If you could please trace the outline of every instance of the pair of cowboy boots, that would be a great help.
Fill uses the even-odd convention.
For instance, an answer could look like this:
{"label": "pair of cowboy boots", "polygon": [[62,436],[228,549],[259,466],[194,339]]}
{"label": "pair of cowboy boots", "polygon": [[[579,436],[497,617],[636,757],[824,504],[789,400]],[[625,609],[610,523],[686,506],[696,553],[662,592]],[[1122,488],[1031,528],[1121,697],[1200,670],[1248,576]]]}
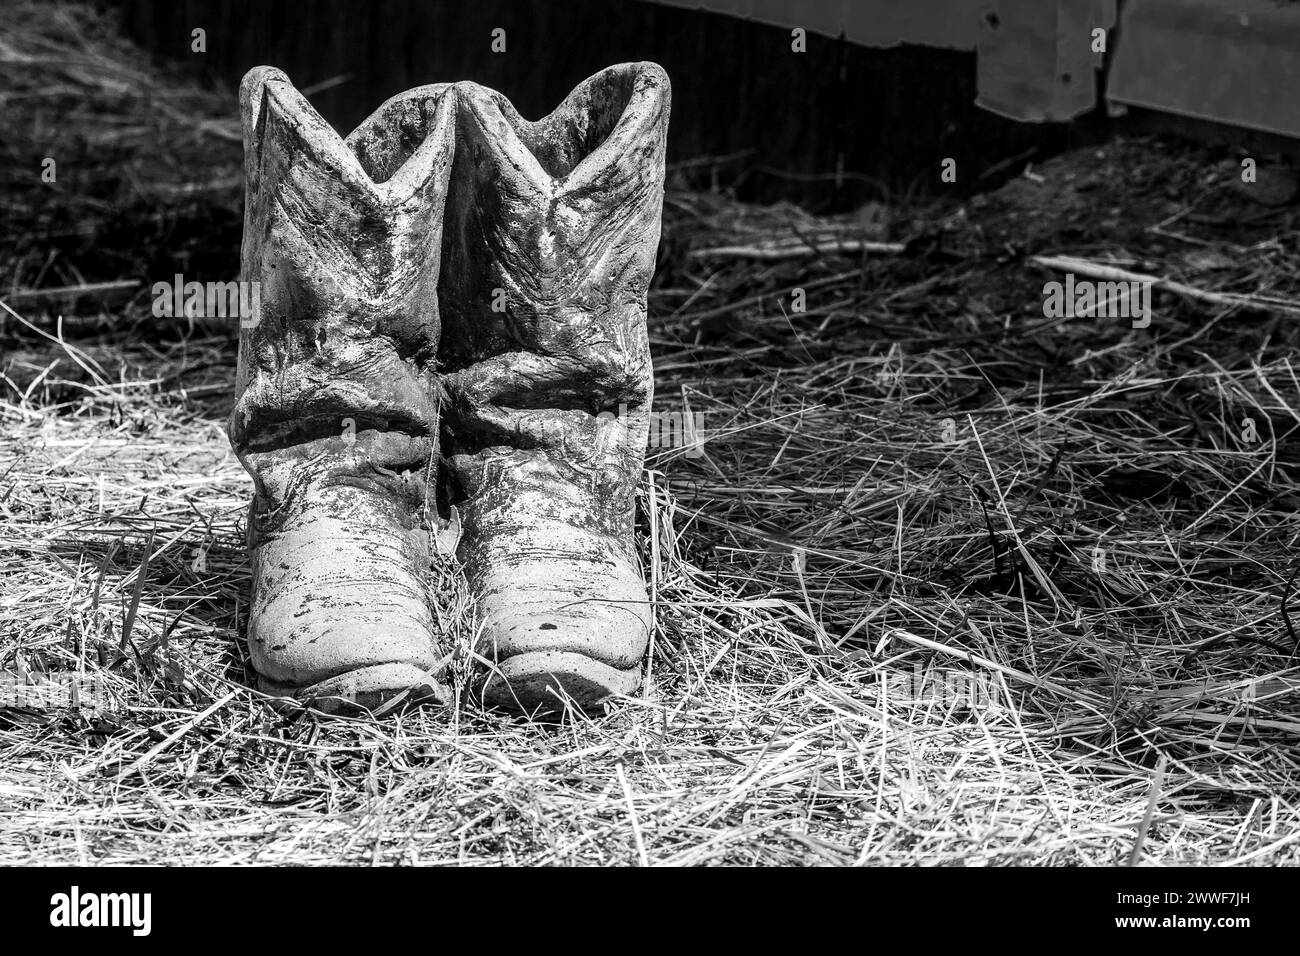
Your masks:
{"label": "pair of cowboy boots", "polygon": [[645,305],[659,238],[670,83],[658,65],[639,63],[610,67],[579,85],[556,111],[536,122],[525,121],[502,95],[470,82],[425,86],[397,95],[341,140],[278,69],[252,69],[241,85],[247,190],[241,279],[260,283],[260,314],[241,328],[235,404],[228,424],[232,445],[256,484],[248,531],[254,583],[246,637],[261,689],[327,711],[449,699],[438,615],[429,590],[433,532],[453,506],[461,519],[458,555],[477,605],[476,656],[483,665],[476,688],[486,702],[528,712],[586,705],[635,690],[653,622],[633,539],[634,492],[643,464],[652,392]]}

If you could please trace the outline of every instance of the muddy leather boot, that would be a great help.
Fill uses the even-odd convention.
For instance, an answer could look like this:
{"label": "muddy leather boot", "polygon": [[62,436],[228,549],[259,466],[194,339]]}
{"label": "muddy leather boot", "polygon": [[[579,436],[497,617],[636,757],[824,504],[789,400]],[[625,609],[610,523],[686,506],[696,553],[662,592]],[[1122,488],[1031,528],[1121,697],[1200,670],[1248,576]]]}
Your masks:
{"label": "muddy leather boot", "polygon": [[651,607],[633,543],[634,494],[643,467],[653,383],[646,327],[647,291],[653,273],[660,229],[670,90],[666,73],[653,63],[614,66],[584,81],[549,117],[526,122],[502,95],[472,83],[457,84],[457,150],[447,204],[440,296],[444,326],[440,361],[447,398],[444,419],[451,499],[460,513],[463,531],[458,551],[474,594],[482,627],[476,650],[490,665],[481,688],[485,702],[530,713],[560,710],[566,697],[581,708],[637,687],[652,625]]}
{"label": "muddy leather boot", "polygon": [[439,413],[434,375],[440,325],[436,291],[441,252],[443,208],[454,150],[455,91],[444,85],[416,88],[388,101],[344,141],[332,130],[278,69],[252,69],[241,85],[247,188],[241,279],[260,284],[260,315],[242,317],[235,403],[228,426],[232,445],[256,485],[248,527],[253,579],[247,638],[260,689],[329,711],[447,699],[437,674],[441,658],[427,586],[432,481],[438,456]]}

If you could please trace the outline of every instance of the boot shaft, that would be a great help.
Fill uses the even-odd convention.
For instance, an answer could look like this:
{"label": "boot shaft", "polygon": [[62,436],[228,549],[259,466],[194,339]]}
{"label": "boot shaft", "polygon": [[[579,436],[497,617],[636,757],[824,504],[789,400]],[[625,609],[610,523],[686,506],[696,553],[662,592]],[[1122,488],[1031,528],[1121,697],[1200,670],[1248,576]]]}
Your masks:
{"label": "boot shaft", "polygon": [[[648,387],[645,337],[634,332],[645,325],[623,312],[643,312],[660,232],[669,91],[667,77],[655,64],[633,63],[609,68],[581,83],[553,113],[535,122],[525,121],[503,95],[474,83],[458,83],[457,150],[445,232],[449,267],[443,278],[444,304],[456,314],[448,322],[442,348],[445,366],[455,368],[497,354],[522,349],[548,355],[604,359],[608,366],[590,373],[605,390],[585,400],[594,405],[608,399],[610,393]],[[606,331],[616,335],[612,342],[600,337]],[[621,365],[631,374],[616,375]]]}
{"label": "boot shaft", "polygon": [[[437,294],[443,211],[455,140],[455,93],[448,85],[421,87],[389,100],[343,141],[278,70],[260,68],[249,73],[241,87],[247,187],[241,278],[261,285],[259,322],[241,330],[235,406],[229,426],[233,445],[242,456],[305,445],[315,452],[365,433],[393,432],[417,439],[427,462],[437,435],[437,389],[433,379],[440,329]],[[402,465],[412,443],[398,441],[390,454],[376,448],[387,468]]]}
{"label": "boot shaft", "polygon": [[653,384],[646,326],[646,300],[659,238],[669,97],[668,77],[655,64],[633,63],[609,68],[581,83],[552,114],[535,122],[525,121],[503,95],[475,84],[458,84],[457,146],[446,216],[441,297],[446,320],[440,355],[450,402],[447,410],[453,469],[471,521],[484,533],[532,522],[532,499],[567,522],[630,543],[632,498],[643,462]]}

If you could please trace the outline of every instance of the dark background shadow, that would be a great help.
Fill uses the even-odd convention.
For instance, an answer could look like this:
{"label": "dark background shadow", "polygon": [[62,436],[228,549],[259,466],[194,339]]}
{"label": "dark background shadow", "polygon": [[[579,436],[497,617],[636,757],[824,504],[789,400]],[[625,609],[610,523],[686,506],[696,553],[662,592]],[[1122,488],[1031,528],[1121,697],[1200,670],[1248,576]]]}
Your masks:
{"label": "dark background shadow", "polygon": [[[671,161],[730,156],[727,162],[702,169],[749,200],[795,199],[815,208],[853,208],[864,201],[939,190],[939,161],[950,156],[966,171],[957,189],[967,192],[993,185],[1006,160],[1028,154],[1038,161],[1090,135],[1090,123],[1022,125],[976,107],[976,54],[916,46],[872,49],[809,33],[806,53],[792,53],[790,31],[722,15],[632,0],[566,0],[562,3],[510,0],[389,0],[373,3],[344,0],[184,0],[172,3],[117,0],[128,36],[162,59],[179,62],[205,81],[235,90],[244,71],[263,62],[281,67],[302,90],[343,77],[342,82],[309,93],[314,106],[342,132],[347,132],[391,95],[417,85],[466,79],[492,86],[509,96],[525,117],[536,118],[552,110],[578,81],[615,62],[648,59],[663,64],[674,84],[674,108],[669,142]],[[192,30],[206,30],[206,53],[191,52]],[[495,28],[506,30],[506,53],[491,50]]]}

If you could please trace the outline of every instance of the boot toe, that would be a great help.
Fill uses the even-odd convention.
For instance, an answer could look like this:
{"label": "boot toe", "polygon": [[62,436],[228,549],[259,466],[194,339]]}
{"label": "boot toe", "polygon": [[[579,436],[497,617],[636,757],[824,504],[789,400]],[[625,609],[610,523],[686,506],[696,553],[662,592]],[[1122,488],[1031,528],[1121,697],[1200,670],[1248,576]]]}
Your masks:
{"label": "boot toe", "polygon": [[433,678],[427,669],[409,663],[388,663],[359,668],[308,685],[279,683],[259,675],[258,689],[276,698],[293,700],[298,704],[321,713],[343,715],[392,711],[427,705],[447,706],[453,698],[449,687]]}
{"label": "boot toe", "polygon": [[627,669],[615,668],[582,654],[543,651],[521,654],[507,659],[494,666],[481,687],[481,697],[485,706],[540,717],[555,716],[570,708],[589,714],[610,696],[631,694],[641,682],[641,667],[637,665]]}

